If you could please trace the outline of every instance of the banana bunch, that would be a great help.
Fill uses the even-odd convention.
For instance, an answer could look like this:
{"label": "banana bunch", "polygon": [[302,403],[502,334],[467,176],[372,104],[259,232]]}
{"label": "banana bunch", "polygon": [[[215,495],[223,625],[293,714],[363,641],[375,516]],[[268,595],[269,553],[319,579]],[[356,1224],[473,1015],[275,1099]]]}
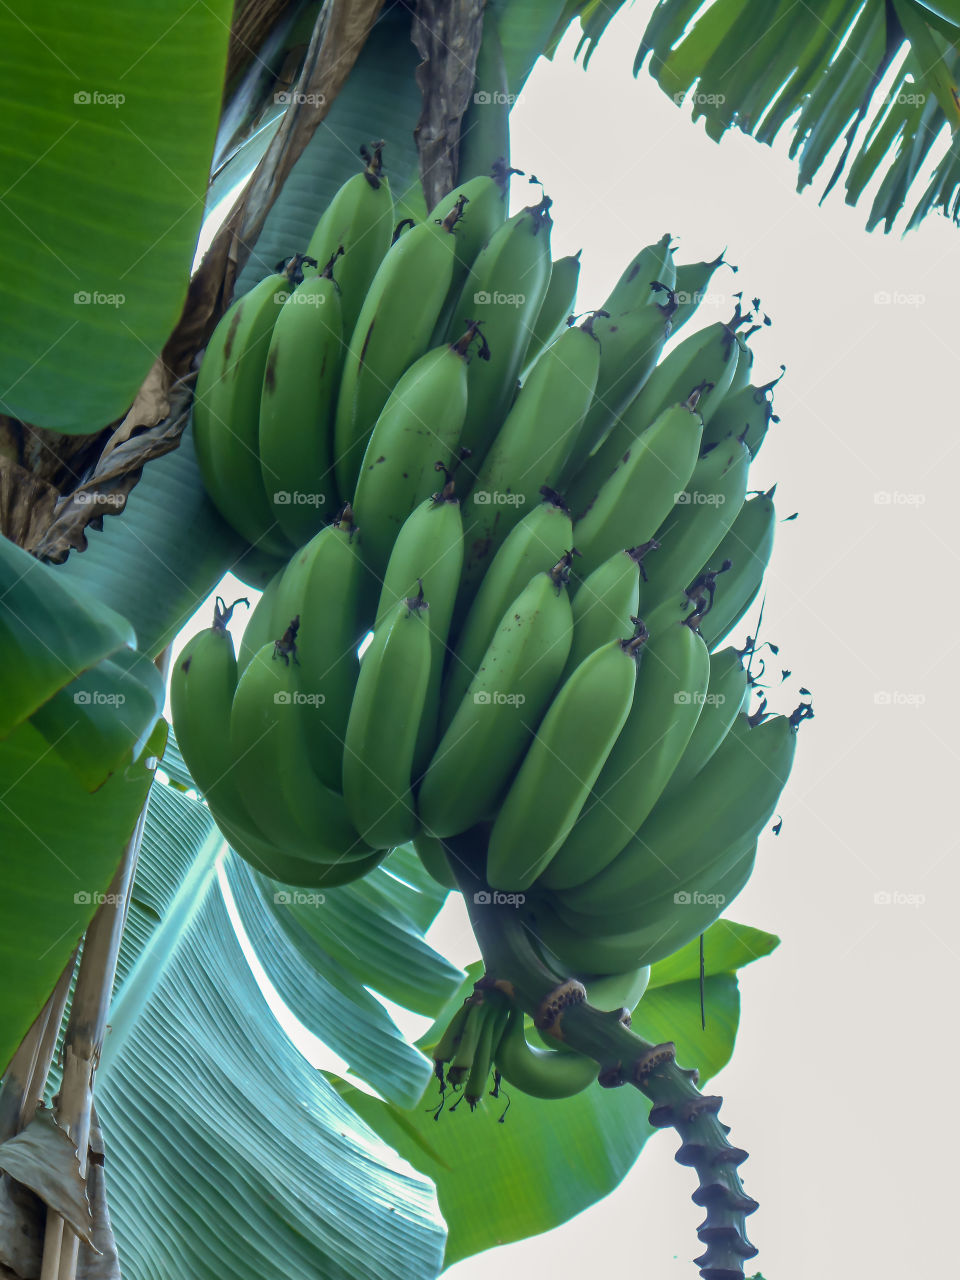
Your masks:
{"label": "banana bunch", "polygon": [[[668,234],[638,251],[598,310],[574,316],[581,255],[550,261],[551,201],[546,197],[508,217],[502,187],[492,178],[475,178],[448,194],[424,221],[393,227],[393,205],[377,145],[326,209],[307,248],[233,304],[214,334],[199,373],[194,420],[198,454],[213,501],[264,557],[264,589],[235,658],[226,606],[184,652],[173,673],[173,718],[181,749],[219,825],[238,853],[272,877],[299,885],[333,885],[362,875],[396,845],[412,842],[428,871],[447,887],[458,887],[452,842],[468,836],[485,851],[477,873],[492,892],[513,895],[545,964],[559,976],[600,984],[597,998],[627,1008],[648,966],[704,932],[744,886],[790,770],[806,701],[790,716],[751,712],[746,650],[720,646],[758,597],[774,543],[775,489],[750,490],[748,472],[773,420],[772,383],[753,384],[750,340],[759,327],[739,296],[732,317],[694,330],[690,322],[720,260],[677,266]],[[500,993],[485,989],[466,1002],[437,1045],[438,1073],[475,1104],[491,1074],[540,1097],[563,1096],[591,1082],[590,1063],[554,1046],[532,1047],[521,1015]]]}

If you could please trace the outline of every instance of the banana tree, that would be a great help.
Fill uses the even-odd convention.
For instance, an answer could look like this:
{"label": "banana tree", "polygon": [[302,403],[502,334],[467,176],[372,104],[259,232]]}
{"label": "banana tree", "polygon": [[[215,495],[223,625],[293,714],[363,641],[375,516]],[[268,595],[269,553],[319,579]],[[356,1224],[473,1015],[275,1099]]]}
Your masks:
{"label": "banana tree", "polygon": [[[458,1258],[555,1227],[608,1193],[626,1174],[656,1126],[674,1125],[684,1139],[678,1157],[700,1175],[705,1275],[738,1274],[751,1251],[742,1220],[754,1207],[735,1171],[746,1153],[727,1142],[714,1099],[696,1090],[730,1058],[739,1015],[736,970],[777,945],[771,935],[728,922],[655,966],[631,1031],[597,1022],[587,1005],[571,1020],[636,1067],[628,1088],[531,1105],[504,1126],[491,1110],[472,1125],[431,1122],[433,1028],[411,1046],[388,1011],[391,1004],[442,1025],[473,983],[424,941],[446,894],[403,847],[363,880],[313,900],[250,870],[223,842],[160,716],[171,641],[228,571],[261,586],[267,570],[205,497],[189,425],[198,359],[224,310],[309,234],[369,140],[382,138],[398,210],[420,220],[459,179],[509,166],[509,110],[536,61],[577,17],[595,39],[598,7],[543,2],[418,4],[301,0],[192,6],[181,0],[117,11],[99,0],[83,10],[56,0],[37,18],[0,17],[9,70],[2,91],[9,128],[0,216],[5,339],[1,353],[0,631],[4,670],[0,732],[3,990],[0,994],[0,1263],[14,1276],[156,1276],[186,1268],[198,1276],[433,1276]],[[343,1061],[341,1071],[315,1072],[283,1033],[263,995],[264,984]],[[533,1003],[542,976],[507,925],[497,940],[527,976]],[[203,220],[222,202],[230,208],[194,267]],[[498,1192],[479,1216],[472,1195],[478,1167]],[[265,971],[255,982],[240,939]],[[493,913],[475,922],[478,932],[500,928]]]}

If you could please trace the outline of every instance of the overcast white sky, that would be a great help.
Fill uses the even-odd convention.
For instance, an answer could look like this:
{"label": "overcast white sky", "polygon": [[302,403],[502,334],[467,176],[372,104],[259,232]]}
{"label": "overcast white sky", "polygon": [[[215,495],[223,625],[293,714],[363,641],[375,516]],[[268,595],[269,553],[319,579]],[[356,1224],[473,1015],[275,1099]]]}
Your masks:
{"label": "overcast white sky", "polygon": [[[735,134],[716,146],[644,74],[634,83],[629,70],[650,6],[649,0],[615,18],[586,75],[572,63],[572,40],[535,71],[513,115],[513,163],[538,174],[555,203],[554,257],[583,248],[580,307],[597,306],[635,249],[669,231],[678,239],[680,261],[713,257],[724,245],[741,272],[717,277],[724,296],[702,319],[728,318],[732,288],[760,296],[775,325],[755,340],[760,377],[788,366],[776,400],[781,419],[751,472],[758,488],[778,482],[778,510],[801,518],[780,528],[768,588],[765,628],[795,678],[778,709],[792,709],[798,682],[813,690],[816,720],[803,726],[794,773],[781,806],[783,834],[764,837],[756,873],[730,915],[781,934],[781,949],[743,973],[741,1030],[734,1061],[709,1087],[725,1096],[724,1118],[751,1157],[742,1170],[747,1190],[762,1203],[750,1231],[761,1252],[754,1266],[770,1280],[947,1274],[953,1268],[956,1173],[948,1155],[959,1134],[949,1081],[958,1046],[953,1003],[958,961],[955,685],[958,586],[956,324],[954,302],[960,271],[960,230],[935,218],[904,240],[863,231],[868,205],[847,209],[838,190],[821,210],[813,193],[798,197],[785,142],[773,152]],[[691,1203],[692,1175],[672,1161],[677,1139],[671,1131],[657,1135],[621,1187],[604,1202],[553,1233],[465,1261],[446,1273],[453,1280],[584,1275],[626,1264],[654,1280],[691,1277],[702,1211]],[[433,943],[461,964],[477,955],[464,915],[452,901],[434,928]]]}

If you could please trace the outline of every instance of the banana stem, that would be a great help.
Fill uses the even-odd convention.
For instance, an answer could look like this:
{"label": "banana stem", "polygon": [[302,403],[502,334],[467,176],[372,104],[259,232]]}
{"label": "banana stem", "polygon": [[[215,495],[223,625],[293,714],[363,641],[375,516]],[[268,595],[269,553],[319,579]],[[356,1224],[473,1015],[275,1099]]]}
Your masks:
{"label": "banana stem", "polygon": [[[737,1169],[749,1154],[727,1141],[727,1127],[719,1121],[720,1096],[702,1095],[696,1086],[697,1072],[678,1067],[673,1043],[654,1045],[630,1030],[620,1019],[620,1013],[604,1013],[583,1000],[565,1007],[550,1027],[543,1028],[576,1051],[594,1058],[600,1065],[599,1082],[604,1088],[632,1084],[654,1103],[648,1120],[653,1127],[675,1127],[682,1141],[674,1159],[697,1170],[699,1186],[691,1198],[708,1212],[697,1233],[706,1251],[695,1260],[703,1280],[732,1280],[743,1275],[743,1262],[758,1253],[746,1235],[745,1218],[759,1206],[744,1192]],[[481,832],[446,841],[451,865],[465,901],[486,970],[484,981],[506,992],[526,1012],[537,1018],[563,979],[547,967],[533,947],[527,929],[514,906],[500,904],[475,868],[482,867]]]}

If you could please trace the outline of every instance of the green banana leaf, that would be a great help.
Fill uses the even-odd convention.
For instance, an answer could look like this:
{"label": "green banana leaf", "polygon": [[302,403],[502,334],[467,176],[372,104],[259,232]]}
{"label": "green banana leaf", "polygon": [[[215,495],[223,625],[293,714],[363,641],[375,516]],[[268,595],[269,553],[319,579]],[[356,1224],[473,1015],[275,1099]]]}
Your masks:
{"label": "green banana leaf", "polygon": [[[154,1280],[160,1276],[189,1276],[194,1280],[254,1280],[281,1275],[286,1280],[381,1280],[386,1276],[431,1280],[440,1268],[444,1233],[431,1183],[394,1153],[353,1113],[283,1034],[240,949],[217,878],[221,858],[231,886],[242,881],[204,805],[171,787],[158,783],[153,790],[122,948],[108,1035],[97,1079],[98,1107],[105,1138],[109,1203],[125,1280]],[[293,950],[277,933],[270,943],[292,954],[273,958],[274,972],[296,968]],[[303,967],[299,973],[317,997],[322,987]],[[351,1015],[366,1026],[362,1011]]]}
{"label": "green banana leaf", "polygon": [[[305,249],[319,217],[341,184],[360,170],[359,148],[375,139],[385,139],[383,159],[399,219],[406,217],[422,218],[426,212],[419,184],[418,157],[413,135],[422,108],[421,96],[414,75],[419,58],[410,40],[410,12],[404,5],[396,4],[385,7],[329,113],[294,166],[268,216],[253,252],[237,282],[236,295],[240,296],[271,271],[280,260]],[[257,148],[250,148],[251,168]]]}
{"label": "green banana leaf", "polygon": [[8,140],[0,166],[0,299],[6,324],[0,364],[4,411],[36,425],[66,432],[92,432],[125,413],[181,312],[202,215],[209,167],[218,119],[232,6],[229,0],[132,1],[120,9],[108,0],[52,0],[23,14],[6,5],[0,11],[0,47],[5,52],[0,104]]}
{"label": "green banana leaf", "polygon": [[[594,1086],[572,1099],[542,1102],[515,1091],[505,1115],[506,1100],[485,1097],[473,1114],[464,1108],[437,1113],[437,1084],[433,1080],[416,1106],[406,1110],[364,1093],[344,1079],[327,1073],[339,1093],[385,1141],[436,1184],[440,1207],[449,1230],[444,1266],[500,1244],[542,1233],[566,1221],[612,1191],[631,1168],[652,1131],[647,1120],[651,1104],[635,1089],[603,1090]],[[778,943],[773,935],[721,920],[705,936],[705,1030],[700,1028],[699,949],[696,943],[653,967],[650,988],[633,1014],[633,1029],[651,1041],[674,1040],[681,1064],[699,1067],[702,1084],[730,1059],[740,1017],[736,969],[771,951]],[[481,972],[481,965],[473,965],[465,982],[418,1043],[429,1048]]]}
{"label": "green banana leaf", "polygon": [[[782,0],[660,0],[647,24],[635,62],[635,75],[645,62],[664,92],[681,104],[693,88],[693,119],[703,119],[708,134],[717,141],[733,126],[769,144],[792,119],[794,135],[789,152],[800,160],[798,189],[809,185],[836,143],[843,142],[841,155],[826,183],[824,198],[844,173],[847,203],[856,204],[870,178],[881,169],[884,176],[869,213],[868,230],[882,224],[888,233],[911,199],[908,230],[934,210],[960,221],[960,13],[908,0],[827,0],[813,7]],[[604,20],[581,14],[589,54],[619,4],[596,5]],[[946,132],[953,130],[951,145],[917,196],[913,187]],[[904,47],[908,54],[889,84],[884,79]]]}
{"label": "green banana leaf", "polygon": [[162,753],[166,725],[161,720],[138,760],[115,773],[92,795],[31,722],[24,723],[0,742],[0,846],[3,850],[3,892],[0,896],[0,971],[5,976],[0,988],[0,1064],[6,1064],[41,1009],[111,883],[125,845],[136,824],[150,786],[157,757]]}
{"label": "green banana leaf", "polygon": [[122,516],[105,518],[102,531],[87,530],[88,549],[74,553],[52,572],[86,599],[96,599],[124,616],[132,623],[140,649],[151,658],[160,653],[173,639],[228,570],[239,560],[246,545],[223,520],[205,494],[193,447],[192,430],[189,426],[176,450],[148,463],[138,484],[129,495]]}

